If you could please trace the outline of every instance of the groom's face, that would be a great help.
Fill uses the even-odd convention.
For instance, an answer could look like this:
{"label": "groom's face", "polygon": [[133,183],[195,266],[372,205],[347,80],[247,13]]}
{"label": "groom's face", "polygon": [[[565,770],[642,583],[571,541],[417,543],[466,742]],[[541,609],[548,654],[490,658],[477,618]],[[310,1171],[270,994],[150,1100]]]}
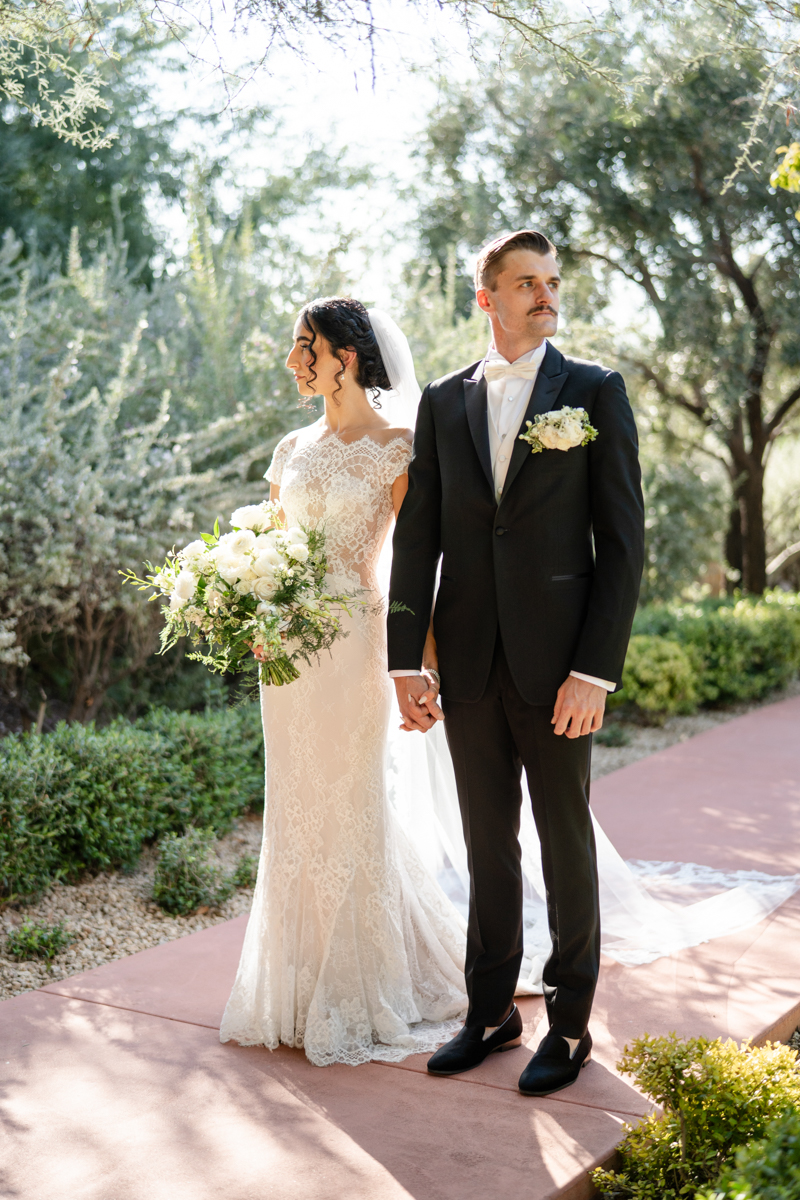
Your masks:
{"label": "groom's face", "polygon": [[558,322],[560,275],[555,258],[551,254],[541,255],[529,250],[520,249],[508,252],[502,260],[493,288],[480,288],[477,293],[478,304],[488,315],[493,327],[497,324],[504,333],[517,339],[529,339],[537,345],[544,338],[556,333]]}

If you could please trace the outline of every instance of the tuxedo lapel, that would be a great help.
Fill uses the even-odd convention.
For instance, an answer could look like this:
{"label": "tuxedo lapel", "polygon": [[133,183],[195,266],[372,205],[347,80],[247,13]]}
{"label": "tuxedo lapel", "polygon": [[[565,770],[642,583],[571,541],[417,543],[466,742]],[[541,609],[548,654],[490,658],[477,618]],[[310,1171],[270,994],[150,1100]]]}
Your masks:
{"label": "tuxedo lapel", "polygon": [[491,459],[488,426],[487,395],[487,384],[483,375],[481,362],[472,378],[465,379],[463,384],[464,388],[466,413],[471,433],[480,462],[492,491],[494,495],[494,482]]}
{"label": "tuxedo lapel", "polygon": [[[525,421],[533,421],[535,416],[552,410],[556,405],[558,396],[568,377],[568,372],[563,370],[563,356],[548,343],[546,352],[531,395],[528,406],[518,432],[525,431]],[[501,499],[501,503],[526,460],[531,454],[531,447],[517,437],[511,457]]]}

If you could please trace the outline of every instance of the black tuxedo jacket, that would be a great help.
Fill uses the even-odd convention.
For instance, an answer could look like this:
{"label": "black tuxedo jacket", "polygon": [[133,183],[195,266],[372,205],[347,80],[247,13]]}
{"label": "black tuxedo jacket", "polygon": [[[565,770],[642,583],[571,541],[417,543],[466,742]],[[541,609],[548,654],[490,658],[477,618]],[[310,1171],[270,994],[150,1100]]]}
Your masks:
{"label": "black tuxedo jacket", "polygon": [[419,669],[430,619],[439,560],[442,571],[433,615],[443,696],[454,701],[476,702],[485,690],[499,629],[514,683],[528,704],[550,705],[571,669],[611,681],[620,681],[643,568],[643,508],[636,428],[622,377],[598,364],[567,358],[549,343],[523,421],[563,406],[584,407],[599,436],[589,446],[532,453],[528,443],[516,440],[500,503],[496,503],[489,447],[487,389],[480,362],[426,386],[420,401],[407,493],[394,531],[388,636],[389,669]]}

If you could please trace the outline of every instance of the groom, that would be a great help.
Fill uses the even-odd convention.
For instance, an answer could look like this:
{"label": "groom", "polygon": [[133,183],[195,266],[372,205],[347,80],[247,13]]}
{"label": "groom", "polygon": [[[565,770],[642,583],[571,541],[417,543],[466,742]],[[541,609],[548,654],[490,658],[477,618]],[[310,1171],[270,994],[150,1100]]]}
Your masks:
{"label": "groom", "polygon": [[[437,718],[436,691],[420,670],[441,559],[441,574],[433,613],[446,732],[456,777],[471,878],[466,974],[469,1008],[464,1029],[431,1057],[427,1070],[438,1075],[458,1074],[479,1065],[489,1053],[521,1044],[522,1020],[513,1002],[523,951],[520,846],[521,770],[525,769],[541,846],[552,947],[542,978],[550,1029],[518,1082],[523,1095],[547,1095],[573,1083],[592,1050],[588,1024],[599,968],[599,918],[596,855],[588,804],[592,733],[601,727],[606,695],[620,682],[643,566],[643,510],[635,424],[621,375],[597,364],[567,358],[545,340],[557,330],[560,280],[554,245],[538,231],[524,230],[497,239],[481,251],[475,273],[477,301],[490,320],[493,342],[485,359],[427,386],[420,401],[407,494],[395,530],[388,625],[389,666],[406,728],[427,731]],[[583,408],[598,436],[589,444],[536,452],[518,436],[535,417],[564,407]]]}

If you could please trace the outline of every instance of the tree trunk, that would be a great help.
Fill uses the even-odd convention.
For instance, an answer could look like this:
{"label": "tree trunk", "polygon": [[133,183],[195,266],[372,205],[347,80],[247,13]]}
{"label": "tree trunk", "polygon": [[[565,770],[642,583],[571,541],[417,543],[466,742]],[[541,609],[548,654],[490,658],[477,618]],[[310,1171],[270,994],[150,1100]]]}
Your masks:
{"label": "tree trunk", "polygon": [[741,516],[742,538],[742,587],[745,592],[756,595],[762,594],[766,587],[766,541],[763,508],[764,474],[763,464],[751,465],[739,491],[739,504]]}
{"label": "tree trunk", "polygon": [[725,558],[729,568],[736,577],[727,579],[726,588],[729,595],[737,588],[741,586],[743,575],[743,555],[742,520],[739,499],[735,488],[733,498],[734,502],[729,513],[729,522],[725,540]]}

